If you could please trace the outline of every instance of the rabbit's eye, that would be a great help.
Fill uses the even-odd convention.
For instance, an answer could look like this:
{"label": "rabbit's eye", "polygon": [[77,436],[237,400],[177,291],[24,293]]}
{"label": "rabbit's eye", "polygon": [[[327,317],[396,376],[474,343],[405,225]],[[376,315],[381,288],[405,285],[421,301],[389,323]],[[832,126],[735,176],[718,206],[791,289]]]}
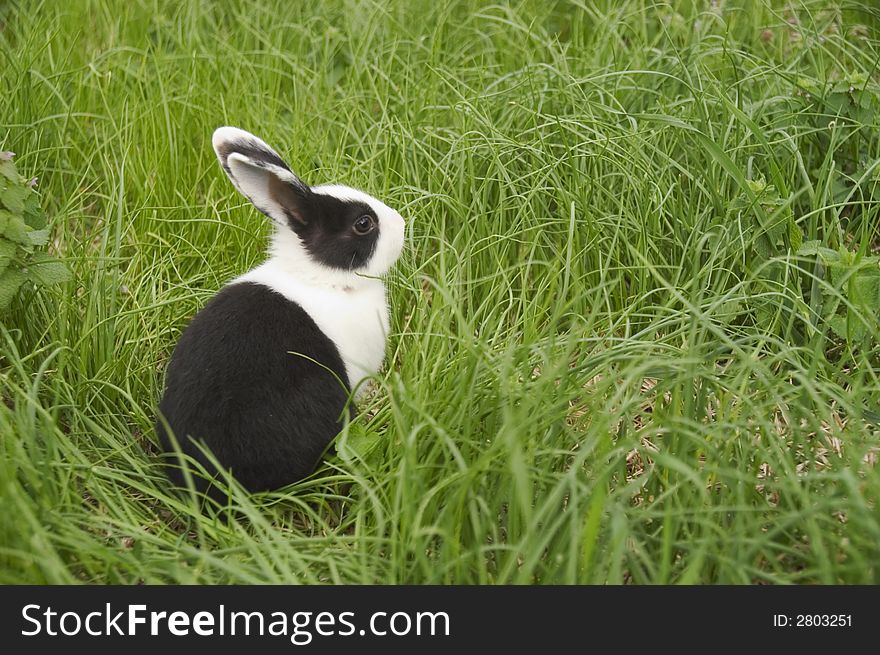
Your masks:
{"label": "rabbit's eye", "polygon": [[361,235],[365,235],[374,229],[374,222],[371,216],[367,215],[361,215],[353,224],[353,229],[356,234]]}

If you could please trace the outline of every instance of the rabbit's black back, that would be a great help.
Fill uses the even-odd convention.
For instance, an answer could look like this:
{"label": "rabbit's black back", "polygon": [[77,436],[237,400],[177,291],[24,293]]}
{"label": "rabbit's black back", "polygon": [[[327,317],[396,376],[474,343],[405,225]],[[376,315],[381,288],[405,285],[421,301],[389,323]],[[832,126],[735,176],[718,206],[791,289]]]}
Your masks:
{"label": "rabbit's black back", "polygon": [[[346,369],[336,347],[300,306],[264,285],[244,282],[228,285],[199,312],[182,335],[166,372],[166,389],[159,408],[183,451],[202,463],[212,474],[216,472],[192,441],[201,441],[244,487],[253,492],[278,488],[309,475],[330,442],[341,429],[341,416],[348,398]],[[160,417],[156,427],[164,450],[172,451],[171,442]],[[197,487],[220,501],[225,496],[196,477]],[[178,485],[185,483],[176,460],[168,472]]]}

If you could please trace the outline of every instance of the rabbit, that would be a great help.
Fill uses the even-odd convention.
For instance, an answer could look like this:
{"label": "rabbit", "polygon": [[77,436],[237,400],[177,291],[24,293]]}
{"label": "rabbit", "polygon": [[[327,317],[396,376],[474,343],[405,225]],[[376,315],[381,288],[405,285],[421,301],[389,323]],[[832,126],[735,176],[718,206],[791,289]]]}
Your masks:
{"label": "rabbit", "polygon": [[[199,311],[181,335],[166,371],[165,389],[160,403],[156,429],[163,449],[172,456],[168,474],[176,485],[184,486],[183,464],[174,456],[174,441],[213,475],[218,473],[197,444],[201,443],[250,492],[273,490],[299,480],[312,473],[328,445],[339,432],[351,390],[364,388],[361,381],[381,370],[389,326],[389,311],[383,277],[400,256],[404,244],[405,222],[399,213],[362,191],[339,185],[307,186],[268,144],[246,131],[226,126],[214,131],[212,143],[221,166],[236,189],[275,224],[267,261],[230,282]],[[227,496],[217,487],[198,476],[192,476],[196,488],[222,504]]]}

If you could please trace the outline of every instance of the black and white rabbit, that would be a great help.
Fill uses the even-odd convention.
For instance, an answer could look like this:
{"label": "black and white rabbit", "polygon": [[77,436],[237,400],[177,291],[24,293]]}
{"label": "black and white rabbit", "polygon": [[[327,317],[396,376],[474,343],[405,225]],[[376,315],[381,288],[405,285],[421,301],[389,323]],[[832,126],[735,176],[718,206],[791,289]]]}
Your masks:
{"label": "black and white rabbit", "polygon": [[[212,143],[220,163],[235,187],[276,224],[267,261],[229,283],[196,315],[181,336],[168,367],[157,429],[164,450],[174,451],[166,422],[182,450],[216,473],[195,443],[201,441],[247,490],[258,491],[278,488],[309,475],[338,430],[350,391],[381,368],[389,324],[385,285],[380,278],[397,260],[404,244],[404,221],[400,214],[362,191],[339,185],[308,187],[272,149],[256,136],[230,126],[215,130]],[[196,487],[220,501],[224,498],[217,488],[195,477]],[[177,458],[169,473],[178,485],[185,483]]]}

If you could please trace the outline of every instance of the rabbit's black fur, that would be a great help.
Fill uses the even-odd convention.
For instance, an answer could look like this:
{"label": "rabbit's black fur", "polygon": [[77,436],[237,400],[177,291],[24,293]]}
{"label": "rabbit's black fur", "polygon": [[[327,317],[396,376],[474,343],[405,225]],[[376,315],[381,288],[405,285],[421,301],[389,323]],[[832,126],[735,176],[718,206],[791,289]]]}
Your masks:
{"label": "rabbit's black fur", "polygon": [[[309,474],[338,430],[348,396],[346,371],[335,346],[302,308],[265,286],[249,283],[226,286],[191,322],[178,343],[166,374],[166,391],[159,408],[163,416],[174,429],[182,451],[194,457],[210,471],[215,472],[207,459],[187,436],[210,435],[209,448],[219,462],[233,462],[231,472],[244,487],[254,492],[276,488]],[[169,452],[174,448],[161,420],[157,429],[163,447]],[[177,463],[168,468],[172,479],[181,486],[185,483]],[[196,475],[197,489],[207,491],[207,483]],[[212,486],[210,495],[222,502],[224,495]]]}
{"label": "rabbit's black fur", "polygon": [[[248,490],[255,491],[274,489],[307,477],[342,426],[341,421],[352,389],[362,390],[362,382],[381,368],[390,322],[385,288],[381,278],[399,257],[404,241],[404,220],[396,211],[364,192],[341,185],[309,186],[295,175],[279,155],[260,139],[237,128],[223,127],[214,132],[213,143],[219,162],[236,188],[276,224],[267,262],[234,279],[198,313],[184,332],[169,363],[157,427],[160,442],[169,455],[170,476],[183,486],[185,460],[175,456],[175,441],[182,452],[196,459],[216,478],[218,473],[200,447],[204,448]],[[193,474],[194,485],[220,502],[226,497],[220,485]]]}

